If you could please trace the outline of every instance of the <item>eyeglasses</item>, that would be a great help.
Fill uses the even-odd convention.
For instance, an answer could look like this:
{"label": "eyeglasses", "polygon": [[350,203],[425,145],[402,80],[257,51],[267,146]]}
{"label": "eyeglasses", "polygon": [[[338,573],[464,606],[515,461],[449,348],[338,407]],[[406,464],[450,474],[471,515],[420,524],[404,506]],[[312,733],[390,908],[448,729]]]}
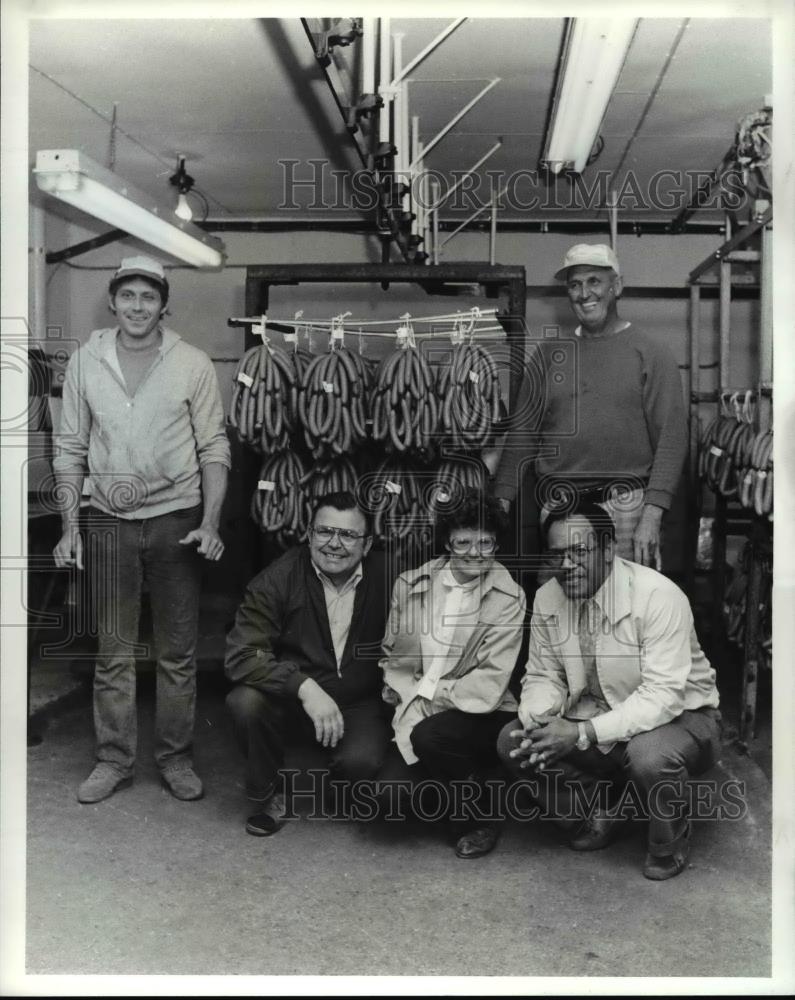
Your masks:
{"label": "eyeglasses", "polygon": [[311,530],[314,535],[320,542],[325,543],[330,542],[336,535],[341,543],[347,546],[351,545],[356,541],[364,538],[369,537],[368,533],[360,534],[348,529],[320,525],[318,526],[313,526]]}
{"label": "eyeglasses", "polygon": [[567,557],[571,562],[582,563],[586,561],[589,554],[599,546],[594,544],[589,546],[583,543],[578,543],[563,549],[548,549],[545,553],[545,558],[551,563],[557,565],[562,564]]}
{"label": "eyeglasses", "polygon": [[492,537],[482,537],[477,539],[473,539],[465,537],[459,537],[455,538],[450,538],[448,544],[451,551],[457,555],[465,555],[475,546],[481,555],[490,555],[496,550],[497,546],[496,539]]}

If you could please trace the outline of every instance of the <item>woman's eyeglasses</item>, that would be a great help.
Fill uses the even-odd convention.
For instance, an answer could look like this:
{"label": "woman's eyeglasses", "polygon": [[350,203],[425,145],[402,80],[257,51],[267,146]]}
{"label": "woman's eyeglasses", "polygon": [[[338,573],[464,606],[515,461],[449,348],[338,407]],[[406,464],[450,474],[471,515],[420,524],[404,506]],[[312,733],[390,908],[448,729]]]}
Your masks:
{"label": "woman's eyeglasses", "polygon": [[455,537],[449,539],[448,545],[451,551],[457,555],[466,555],[474,546],[480,555],[492,555],[496,550],[497,546],[496,539],[492,537],[468,538],[470,537]]}

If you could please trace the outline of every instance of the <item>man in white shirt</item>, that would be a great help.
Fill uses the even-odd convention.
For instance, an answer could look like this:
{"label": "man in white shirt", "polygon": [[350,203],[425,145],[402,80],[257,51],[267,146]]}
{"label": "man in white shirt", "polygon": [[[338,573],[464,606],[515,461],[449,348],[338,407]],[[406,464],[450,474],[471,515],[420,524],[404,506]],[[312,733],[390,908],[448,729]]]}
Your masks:
{"label": "man in white shirt", "polygon": [[506,725],[498,740],[498,754],[514,776],[528,778],[528,766],[537,771],[527,790],[552,814],[576,832],[569,845],[576,850],[594,850],[609,844],[623,811],[610,806],[610,799],[622,785],[621,799],[649,818],[648,851],[643,873],[648,879],[663,880],[679,874],[688,862],[691,829],[687,801],[687,779],[708,770],[716,762],[720,747],[718,699],[714,672],[699,645],[688,600],[677,586],[657,571],[619,558],[614,551],[615,528],[609,515],[595,503],[580,500],[571,509],[552,511],[544,527],[546,552],[556,575],[538,590],[534,603],[527,668],[522,685],[518,724]]}
{"label": "man in white shirt", "polygon": [[494,751],[496,736],[513,715],[517,704],[508,687],[519,653],[525,612],[524,593],[496,559],[496,537],[503,515],[496,501],[472,490],[459,507],[438,520],[437,532],[448,553],[397,578],[384,643],[384,698],[396,706],[393,718],[394,744],[379,777],[382,800],[389,797],[389,786],[416,786],[431,778],[441,799],[440,815],[447,810],[459,858],[475,858],[491,851],[497,842],[497,828],[479,816],[485,812],[481,787],[470,783],[477,814],[467,819],[450,798],[450,782],[464,783],[480,768],[497,761]]}

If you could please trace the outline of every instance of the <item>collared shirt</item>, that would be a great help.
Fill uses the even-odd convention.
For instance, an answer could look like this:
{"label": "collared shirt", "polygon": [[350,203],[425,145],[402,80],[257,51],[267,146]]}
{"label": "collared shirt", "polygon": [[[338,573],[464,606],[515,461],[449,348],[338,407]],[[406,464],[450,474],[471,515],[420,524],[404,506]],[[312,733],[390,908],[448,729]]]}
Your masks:
{"label": "collared shirt", "polygon": [[339,590],[327,575],[312,562],[312,566],[323,587],[329,624],[337,666],[337,671],[339,676],[341,662],[351,625],[356,589],[363,576],[363,572],[361,562]]}
{"label": "collared shirt", "polygon": [[[610,710],[591,718],[599,745],[624,740],[672,721],[684,711],[719,706],[714,670],[703,653],[695,633],[691,608],[687,597],[672,581],[650,568],[616,557],[610,574],[594,598],[602,611],[602,626],[595,634],[595,657],[600,685]],[[589,683],[577,632],[578,601],[569,600],[554,578],[538,589],[534,604],[527,669],[522,685],[520,720],[541,714],[569,714],[575,706],[581,708]]]}
{"label": "collared shirt", "polygon": [[468,633],[477,621],[483,590],[483,579],[479,577],[465,583],[459,583],[450,570],[446,565],[431,583],[430,628],[424,631],[420,641],[423,669],[423,675],[417,688],[417,695],[432,701],[439,679],[452,668],[461,657]]}
{"label": "collared shirt", "polygon": [[[582,721],[590,719],[609,711],[610,706],[606,699],[599,679],[596,658],[596,635],[603,629],[604,617],[597,595],[580,601],[578,607],[578,630],[581,653],[586,674],[586,686],[580,698],[566,713],[566,717],[575,721]],[[598,749],[607,755],[616,743],[597,744]]]}

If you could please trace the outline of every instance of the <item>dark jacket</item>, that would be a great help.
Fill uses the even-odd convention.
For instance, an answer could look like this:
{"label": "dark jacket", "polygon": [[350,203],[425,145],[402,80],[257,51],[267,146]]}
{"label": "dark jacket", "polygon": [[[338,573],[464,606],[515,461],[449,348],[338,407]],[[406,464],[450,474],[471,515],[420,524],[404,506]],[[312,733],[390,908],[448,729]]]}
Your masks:
{"label": "dark jacket", "polygon": [[311,562],[308,546],[302,545],[288,551],[255,577],[249,584],[228,637],[225,670],[229,679],[280,697],[295,698],[299,687],[308,678],[312,678],[340,705],[348,705],[369,697],[379,697],[383,680],[379,659],[393,580],[382,553],[369,553],[362,563],[363,577],[356,590],[350,630],[338,672],[322,585]]}

